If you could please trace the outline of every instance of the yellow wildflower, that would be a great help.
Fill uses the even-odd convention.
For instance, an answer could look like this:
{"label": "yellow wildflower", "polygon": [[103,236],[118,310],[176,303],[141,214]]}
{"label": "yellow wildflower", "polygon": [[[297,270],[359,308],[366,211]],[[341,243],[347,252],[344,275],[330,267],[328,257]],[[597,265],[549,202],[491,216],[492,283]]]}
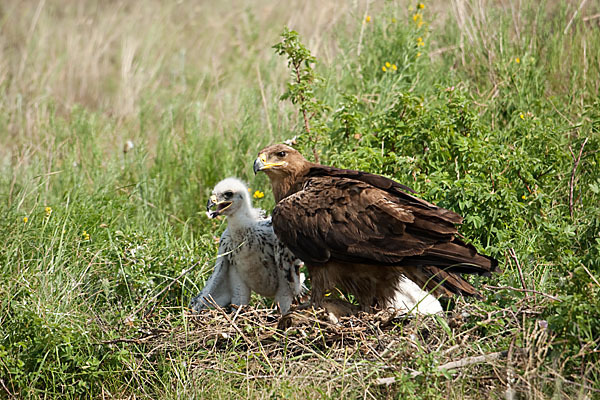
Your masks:
{"label": "yellow wildflower", "polygon": [[255,190],[253,197],[259,199],[264,197],[264,193],[258,190],[256,192]]}
{"label": "yellow wildflower", "polygon": [[387,70],[388,69],[384,66],[381,67],[381,68],[383,72],[386,72]]}
{"label": "yellow wildflower", "polygon": [[425,21],[420,20],[417,24],[417,27],[420,28],[423,26],[424,22]]}
{"label": "yellow wildflower", "polygon": [[421,54],[419,51],[417,54],[417,57],[420,57],[421,55]]}
{"label": "yellow wildflower", "polygon": [[85,241],[89,241],[90,239],[90,235],[84,230],[82,234],[82,239]]}
{"label": "yellow wildflower", "polygon": [[390,62],[386,62],[385,64],[386,68],[390,68],[391,67],[391,63]]}
{"label": "yellow wildflower", "polygon": [[424,9],[425,7],[426,6],[422,3],[419,3],[417,7],[419,9]]}
{"label": "yellow wildflower", "polygon": [[50,216],[52,212],[52,208],[48,206],[46,206],[44,210],[45,210],[46,217],[49,217]]}
{"label": "yellow wildflower", "polygon": [[250,194],[251,192],[251,188],[249,188],[247,189]]}
{"label": "yellow wildflower", "polygon": [[520,58],[516,57],[518,58],[515,58],[515,62],[518,63],[520,63]]}
{"label": "yellow wildflower", "polygon": [[522,195],[522,199],[525,200],[527,199],[527,196],[526,195]]}
{"label": "yellow wildflower", "polygon": [[422,15],[418,13],[417,13],[413,15],[413,21],[416,22],[417,22],[422,19]]}
{"label": "yellow wildflower", "polygon": [[371,22],[371,16],[367,15],[365,19],[366,24],[367,23]]}
{"label": "yellow wildflower", "polygon": [[392,64],[391,68],[395,71],[397,70],[397,68],[396,64]]}
{"label": "yellow wildflower", "polygon": [[520,118],[524,120],[524,115],[522,112],[520,115]]}
{"label": "yellow wildflower", "polygon": [[392,17],[391,20],[392,23],[396,23],[397,22],[396,18]]}
{"label": "yellow wildflower", "polygon": [[23,223],[27,223],[28,221],[28,217],[26,216],[24,217],[23,218]]}

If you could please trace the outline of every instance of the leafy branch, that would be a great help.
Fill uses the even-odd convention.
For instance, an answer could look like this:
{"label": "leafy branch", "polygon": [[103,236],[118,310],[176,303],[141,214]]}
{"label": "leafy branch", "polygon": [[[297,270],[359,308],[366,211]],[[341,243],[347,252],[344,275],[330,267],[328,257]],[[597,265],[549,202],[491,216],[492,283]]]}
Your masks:
{"label": "leafy branch", "polygon": [[316,144],[318,141],[318,129],[311,129],[311,120],[321,115],[326,107],[322,102],[315,97],[315,89],[319,87],[322,81],[321,77],[314,71],[312,64],[316,63],[316,59],[300,40],[299,35],[296,31],[290,30],[286,27],[281,35],[281,41],[273,46],[278,55],[285,55],[288,60],[288,67],[290,68],[292,81],[288,83],[286,92],[281,96],[281,100],[290,100],[293,104],[298,105],[303,118],[304,130],[308,137],[308,141],[311,145],[313,154],[316,162],[320,162],[316,149]]}

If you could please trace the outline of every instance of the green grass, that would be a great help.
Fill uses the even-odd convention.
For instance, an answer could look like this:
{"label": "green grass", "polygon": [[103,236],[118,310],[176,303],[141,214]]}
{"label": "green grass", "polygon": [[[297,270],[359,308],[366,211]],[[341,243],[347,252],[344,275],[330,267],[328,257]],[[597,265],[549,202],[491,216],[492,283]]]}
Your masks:
{"label": "green grass", "polygon": [[[0,393],[7,398],[99,397],[188,398],[277,397],[304,398],[503,398],[510,389],[527,398],[595,398],[599,393],[600,281],[600,43],[598,5],[589,1],[569,24],[580,2],[498,3],[426,1],[424,10],[405,2],[324,4],[315,1],[278,5],[254,1],[241,8],[235,3],[157,2],[110,4],[90,0],[77,5],[59,0],[38,3],[10,1],[0,4],[0,242]],[[416,189],[421,196],[466,216],[461,232],[481,250],[500,259],[504,273],[475,284],[533,290],[483,289],[485,301],[457,301],[446,323],[431,318],[379,332],[367,326],[356,342],[327,341],[335,328],[302,328],[272,342],[271,321],[241,322],[243,336],[217,312],[199,321],[189,317],[185,308],[210,274],[224,222],[204,218],[204,203],[215,182],[236,175],[267,195],[254,203],[268,210],[274,206],[267,178],[251,173],[251,164],[260,147],[295,136],[308,158],[316,152],[324,163],[385,174]],[[311,87],[311,135],[305,132],[300,108],[280,99],[291,76],[284,59],[272,49],[287,24],[318,60],[313,71],[323,79]],[[451,360],[509,350],[511,357],[445,374],[434,368]],[[397,382],[379,386],[375,379],[394,376]],[[254,304],[258,309],[271,303],[256,296]],[[134,142],[134,148],[123,152],[127,140]]]}

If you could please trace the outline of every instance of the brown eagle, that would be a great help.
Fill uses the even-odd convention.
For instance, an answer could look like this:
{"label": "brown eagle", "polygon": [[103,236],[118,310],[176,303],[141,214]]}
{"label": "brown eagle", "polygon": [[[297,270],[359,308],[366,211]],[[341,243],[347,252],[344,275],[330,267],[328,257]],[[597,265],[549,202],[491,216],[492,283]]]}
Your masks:
{"label": "brown eagle", "polygon": [[277,204],[272,215],[273,227],[278,238],[307,266],[312,286],[311,300],[314,306],[322,306],[325,294],[336,286],[355,296],[362,310],[368,311],[375,307],[387,307],[393,300],[398,283],[405,277],[438,296],[457,294],[479,296],[477,290],[460,274],[476,274],[488,276],[497,269],[497,260],[478,253],[473,246],[462,241],[457,235],[457,224],[462,224],[462,217],[456,213],[415,197],[411,189],[390,179],[374,174],[325,166],[307,161],[297,150],[282,144],[275,144],[262,149],[254,163],[254,172],[264,171],[270,179]]}

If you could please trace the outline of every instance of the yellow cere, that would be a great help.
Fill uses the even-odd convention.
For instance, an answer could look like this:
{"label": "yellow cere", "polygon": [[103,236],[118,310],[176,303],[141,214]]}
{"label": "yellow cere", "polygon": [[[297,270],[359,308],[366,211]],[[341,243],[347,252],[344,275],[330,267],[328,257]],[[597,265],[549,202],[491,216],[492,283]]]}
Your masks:
{"label": "yellow cere", "polygon": [[259,199],[264,197],[264,193],[258,190],[256,192],[255,190],[253,197]]}

